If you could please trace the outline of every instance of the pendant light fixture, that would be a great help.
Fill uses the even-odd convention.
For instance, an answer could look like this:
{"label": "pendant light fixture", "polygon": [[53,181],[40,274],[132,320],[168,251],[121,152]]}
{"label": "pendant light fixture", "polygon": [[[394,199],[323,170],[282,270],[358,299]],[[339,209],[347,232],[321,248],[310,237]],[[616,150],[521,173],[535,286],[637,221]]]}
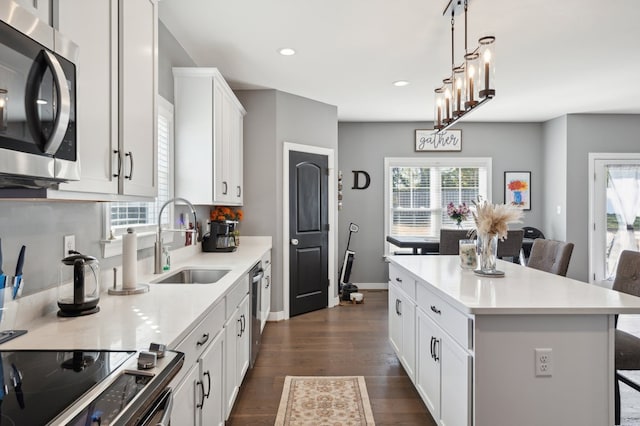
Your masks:
{"label": "pendant light fixture", "polygon": [[[467,44],[467,22],[468,0],[449,0],[443,15],[451,15],[451,74],[444,79],[442,85],[435,89],[434,130],[442,131],[448,128],[476,108],[495,96],[495,67],[494,36],[483,36],[478,41],[478,45],[473,51],[469,51]],[[455,34],[455,17],[457,9],[463,6],[464,14],[464,61],[459,65],[455,64],[454,38]]]}

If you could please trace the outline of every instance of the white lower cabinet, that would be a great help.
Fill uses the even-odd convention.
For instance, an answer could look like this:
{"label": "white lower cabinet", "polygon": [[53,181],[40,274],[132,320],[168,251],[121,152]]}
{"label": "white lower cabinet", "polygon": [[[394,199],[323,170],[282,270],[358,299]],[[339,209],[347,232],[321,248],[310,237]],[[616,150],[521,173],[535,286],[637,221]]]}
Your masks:
{"label": "white lower cabinet", "polygon": [[223,397],[224,387],[224,363],[225,333],[221,331],[214,341],[209,346],[205,351],[199,361],[199,380],[197,384],[199,389],[198,397],[200,398],[196,406],[200,408],[201,420],[200,425],[224,425],[225,420],[224,415]]}
{"label": "white lower cabinet", "polygon": [[198,366],[193,366],[189,371],[182,381],[175,386],[173,392],[173,406],[171,414],[171,424],[179,424],[185,426],[199,425],[197,418],[197,414],[199,414],[199,410],[195,409],[197,403],[196,402],[197,385],[199,374]]}
{"label": "white lower cabinet", "polygon": [[235,309],[225,325],[225,337],[227,344],[225,350],[225,390],[224,394],[225,412],[225,419],[228,419],[236,399],[240,385],[248,369],[250,360],[250,329],[251,325],[250,308],[250,298],[247,293],[240,303]]}
{"label": "white lower cabinet", "polygon": [[432,415],[436,419],[440,417],[440,389],[441,379],[440,356],[437,346],[442,338],[435,323],[419,308],[416,313],[417,322],[416,324],[417,346],[417,364],[415,385],[419,393]]}
{"label": "white lower cabinet", "polygon": [[389,282],[389,329],[390,341],[406,372],[413,382],[415,382],[415,359],[416,354],[415,347],[416,342],[415,333],[415,302],[408,297],[394,282]]}
{"label": "white lower cabinet", "polygon": [[224,346],[224,334],[221,330],[218,335],[208,346],[196,363],[174,390],[173,407],[171,416],[172,424],[187,426],[224,425],[223,408],[222,401],[224,370],[223,358]]}
{"label": "white lower cabinet", "polygon": [[174,349],[185,354],[185,361],[181,370],[171,383],[174,390],[174,406],[171,417],[173,424],[181,426],[200,426],[223,425],[231,411],[241,383],[249,367],[250,357],[250,303],[248,274],[241,278],[211,310],[187,335]]}
{"label": "white lower cabinet", "polygon": [[470,317],[458,311],[428,288],[426,283],[412,281],[410,277],[395,268],[390,268],[389,293],[389,336],[391,344],[425,404],[437,423],[442,426],[469,426],[473,425],[472,414],[473,389],[472,378],[473,364],[471,331],[473,322]]}

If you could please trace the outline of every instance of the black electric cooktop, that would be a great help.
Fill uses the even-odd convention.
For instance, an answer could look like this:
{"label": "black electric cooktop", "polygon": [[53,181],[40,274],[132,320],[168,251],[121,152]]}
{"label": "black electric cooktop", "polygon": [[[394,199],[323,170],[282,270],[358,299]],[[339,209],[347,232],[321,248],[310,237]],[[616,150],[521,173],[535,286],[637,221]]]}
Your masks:
{"label": "black electric cooktop", "polygon": [[22,350],[20,351],[0,351],[0,426],[17,425],[45,425],[56,417],[83,395],[121,366],[126,361],[136,353],[135,351],[60,351],[38,350]]}

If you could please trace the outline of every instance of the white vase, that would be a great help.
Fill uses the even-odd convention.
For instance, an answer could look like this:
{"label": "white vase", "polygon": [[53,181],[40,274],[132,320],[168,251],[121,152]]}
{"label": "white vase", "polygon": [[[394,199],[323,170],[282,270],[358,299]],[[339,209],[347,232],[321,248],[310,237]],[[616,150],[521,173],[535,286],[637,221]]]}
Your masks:
{"label": "white vase", "polygon": [[490,274],[496,272],[498,236],[497,234],[489,235],[491,234],[478,234],[477,239],[477,249],[479,264],[481,272]]}

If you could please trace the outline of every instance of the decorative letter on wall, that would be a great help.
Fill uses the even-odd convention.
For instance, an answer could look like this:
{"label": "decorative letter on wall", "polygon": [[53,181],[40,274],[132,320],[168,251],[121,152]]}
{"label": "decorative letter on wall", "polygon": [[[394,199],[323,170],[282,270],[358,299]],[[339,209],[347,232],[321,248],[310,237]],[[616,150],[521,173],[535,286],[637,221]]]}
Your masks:
{"label": "decorative letter on wall", "polygon": [[[371,181],[370,176],[366,171],[358,170],[353,170],[354,178],[354,183],[352,189],[356,189],[363,190],[369,187]],[[365,180],[364,184],[361,187],[359,180],[359,175],[363,175]]]}

